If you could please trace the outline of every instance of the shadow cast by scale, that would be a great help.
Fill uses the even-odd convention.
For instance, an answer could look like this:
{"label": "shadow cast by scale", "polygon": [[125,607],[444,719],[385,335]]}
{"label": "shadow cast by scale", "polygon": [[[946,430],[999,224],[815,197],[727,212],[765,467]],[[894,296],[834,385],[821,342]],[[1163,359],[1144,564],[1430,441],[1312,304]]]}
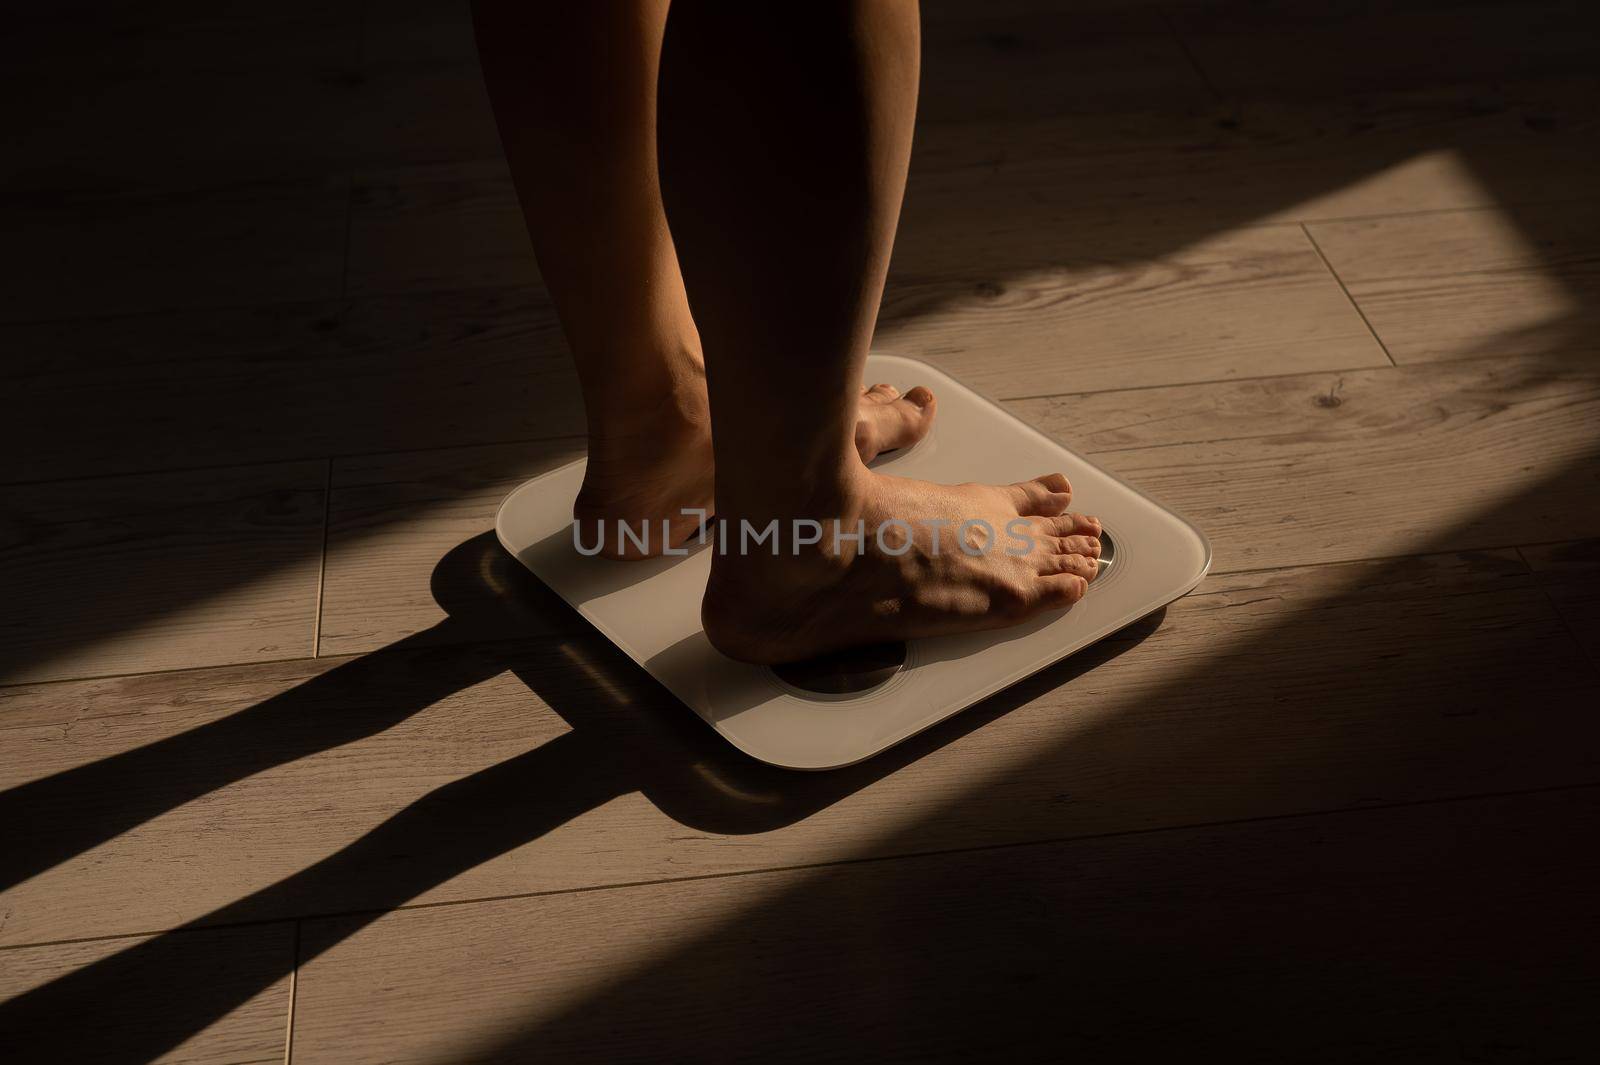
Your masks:
{"label": "shadow cast by scale", "polygon": [[[1160,625],[1162,611],[868,763],[824,774],[798,774],[765,766],[736,753],[521,568],[485,532],[452,549],[435,570],[432,590],[449,617],[432,630],[347,662],[262,703],[178,736],[13,789],[0,797],[5,883],[18,883],[180,805],[247,776],[384,730],[454,693],[508,669],[572,729],[536,749],[438,788],[341,850],[281,881],[0,1005],[0,1027],[16,1060],[147,1061],[181,1043],[333,943],[321,942],[280,965],[237,970],[195,954],[197,930],[356,910],[350,930],[617,797],[639,791],[667,816],[691,829],[726,834],[765,832],[799,821],[1138,644]],[[530,627],[573,634],[539,641],[443,646],[455,626],[474,633],[487,623],[509,631]],[[59,1022],[71,1015],[90,1019],[66,1029]],[[116,1002],[113,1021],[97,1007]]]}

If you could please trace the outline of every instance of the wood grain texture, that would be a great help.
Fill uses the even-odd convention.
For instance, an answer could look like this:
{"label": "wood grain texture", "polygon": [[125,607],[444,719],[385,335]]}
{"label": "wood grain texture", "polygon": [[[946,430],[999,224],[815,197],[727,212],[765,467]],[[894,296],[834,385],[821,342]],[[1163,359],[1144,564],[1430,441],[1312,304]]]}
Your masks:
{"label": "wood grain texture", "polygon": [[790,1061],[1161,1060],[1176,1046],[1241,1061],[1442,1062],[1502,1054],[1557,1059],[1587,1043],[1595,960],[1582,946],[1599,932],[1592,900],[1600,866],[1564,832],[1600,828],[1600,805],[1589,791],[1381,810],[918,858],[404,912],[362,927],[355,921],[311,922],[304,934],[309,960],[300,973],[294,1054],[298,1062],[438,1062],[736,1060]]}
{"label": "wood grain texture", "polygon": [[1115,638],[863,766],[826,774],[794,774],[761,766],[736,753],[552,597],[509,585],[518,567],[481,537],[435,578],[434,591],[468,633],[499,614],[502,643],[441,646],[402,645],[353,659],[230,668],[9,689],[0,717],[8,728],[0,822],[8,868],[39,871],[4,895],[7,941],[351,911],[1086,835],[1596,781],[1595,675],[1514,551],[1223,575],[1172,607],[1154,636]]}
{"label": "wood grain texture", "polygon": [[178,312],[0,327],[0,343],[15,357],[7,364],[6,383],[30,397],[0,423],[0,445],[7,457],[3,480],[46,480],[208,464],[273,461],[580,434],[586,425],[570,358],[549,304],[517,289],[490,290]]}
{"label": "wood grain texture", "polygon": [[1510,545],[1600,534],[1600,513],[1592,504],[1600,474],[1600,379],[1589,369],[1531,359],[1498,359],[1037,399],[1010,403],[1013,411],[1189,517],[1212,538],[1216,554],[1214,571]]}
{"label": "wood grain texture", "polygon": [[[1295,229],[1253,229],[1197,239],[1183,248],[1142,222],[1119,228],[1102,223],[1089,232],[1012,214],[975,212],[969,203],[967,217],[923,222],[908,217],[878,327],[879,346],[937,360],[995,395],[1017,395],[1387,363],[1382,352],[1304,235]],[[360,186],[352,225],[351,290],[405,292],[499,284],[537,286],[537,274],[508,178],[482,169],[451,168],[403,175],[405,184]],[[548,311],[543,324],[554,342],[556,319]]]}
{"label": "wood grain texture", "polygon": [[1585,648],[1593,662],[1600,666],[1600,540],[1574,542],[1523,547],[1519,551],[1532,569],[1537,579],[1574,635]]}
{"label": "wood grain texture", "polygon": [[470,0],[397,0],[385,5],[383,17],[365,20],[363,27],[363,56],[370,63],[381,65],[419,63],[476,63],[477,53],[470,12]]}
{"label": "wood grain texture", "polygon": [[[448,615],[438,599],[435,577],[452,548],[493,531],[496,511],[507,494],[521,482],[584,456],[582,439],[566,438],[541,442],[337,460],[334,467],[319,653],[335,655],[371,651],[439,625]],[[474,618],[458,619],[440,634],[449,640],[507,638],[502,618],[491,615],[483,625]]]}
{"label": "wood grain texture", "polygon": [[348,190],[343,178],[224,186],[175,196],[168,193],[91,193],[46,201],[10,197],[0,208],[0,225],[7,234],[8,254],[29,268],[12,272],[0,296],[0,321],[28,321],[193,307],[235,306],[338,297],[341,283]]}
{"label": "wood grain texture", "polygon": [[353,294],[464,289],[485,286],[514,286],[532,289],[542,296],[541,279],[506,163],[498,159],[489,161],[400,167],[360,172],[355,179],[350,228],[349,289]]}
{"label": "wood grain texture", "polygon": [[312,653],[325,507],[326,462],[305,462],[14,486],[6,487],[0,509],[5,548],[0,567],[7,605],[0,627],[0,679],[8,683],[302,656]]}
{"label": "wood grain texture", "polygon": [[[155,64],[89,76],[58,63],[49,71],[18,72],[0,80],[8,94],[25,93],[36,108],[27,120],[14,125],[0,187],[46,197],[64,191],[197,190],[249,181],[313,180],[343,175],[350,168],[498,158],[499,141],[477,62],[385,63],[362,61],[353,22],[337,48],[346,55],[326,64],[227,63],[225,47],[210,65]],[[257,43],[264,53],[273,50],[270,34]]]}
{"label": "wood grain texture", "polygon": [[1307,4],[1296,0],[1235,0],[1227,3],[1178,3],[1167,8],[1174,27],[1217,89],[1230,96],[1301,96],[1325,98],[1400,87],[1452,84],[1492,85],[1497,82],[1562,73],[1592,74],[1596,21],[1592,6],[1567,0],[1532,0],[1514,5],[1487,0],[1429,0],[1377,5],[1355,2]]}
{"label": "wood grain texture", "polygon": [[958,252],[993,257],[1008,250],[1000,235],[1034,248],[1042,235],[1069,238],[1110,225],[1126,228],[1136,221],[1179,246],[1248,224],[1315,220],[1580,198],[1600,171],[1600,107],[1591,85],[1576,80],[1548,79],[1494,85],[1407,89],[1324,100],[1256,99],[1225,105],[1196,100],[1182,110],[1089,114],[919,126],[897,250],[904,258],[920,233]]}
{"label": "wood grain texture", "polygon": [[326,430],[360,408],[342,385],[330,384],[326,372],[339,365],[341,304],[331,300],[235,308],[199,309],[0,326],[0,343],[11,356],[6,365],[4,386],[26,393],[29,403],[16,405],[0,423],[5,480],[39,481],[155,471],[188,466],[320,457],[327,453]]}
{"label": "wood grain texture", "polygon": [[1209,92],[1160,14],[1152,6],[1113,10],[1075,6],[1022,10],[991,9],[983,19],[930,19],[923,22],[918,114],[922,123],[977,120],[998,121],[1051,114],[1184,108]]}
{"label": "wood grain texture", "polygon": [[[1059,251],[1115,263],[1202,243],[1251,224],[1569,197],[1600,172],[1593,108],[1565,86],[1518,85],[1490,94],[1450,90],[1387,94],[1368,99],[1300,105],[1257,103],[1231,110],[1193,101],[1184,109],[951,123],[921,122],[893,266],[895,278],[915,279],[961,271],[974,285],[1008,269],[1037,267]],[[351,291],[387,292],[537,284],[538,274],[508,174],[498,159],[368,170],[357,175],[351,242]]]}
{"label": "wood grain texture", "polygon": [[1004,237],[987,246],[1009,246],[1007,265],[988,274],[977,256],[954,275],[911,277],[909,265],[887,291],[877,339],[883,349],[927,358],[992,396],[1011,397],[1321,369],[1385,365],[1389,361],[1303,234],[1293,227],[1240,230],[1171,252],[1159,239],[1142,239],[1137,232],[1098,232],[1097,242],[1063,243],[1036,258]]}
{"label": "wood grain texture", "polygon": [[230,0],[206,4],[167,0],[132,3],[101,0],[91,3],[60,2],[15,12],[0,51],[7,76],[20,79],[60,72],[60,55],[72,53],[81,74],[104,80],[131,73],[160,70],[216,71],[237,70],[326,69],[351,59],[359,42],[359,5],[348,1],[289,0],[266,7]]}
{"label": "wood grain texture", "polygon": [[[191,1005],[164,1000],[162,985],[179,983],[199,999],[211,992],[239,1000],[224,1016],[183,1034],[178,1046],[144,1059],[171,1065],[218,1065],[284,1061],[291,991],[289,975],[294,949],[294,927],[286,923],[245,928],[207,930],[170,937],[139,937],[16,948],[0,952],[0,1016],[13,1023],[5,1028],[6,1060],[18,1063],[70,1061],[86,1063],[127,1061],[129,1046],[141,1043]],[[58,981],[56,985],[82,988],[84,1009],[70,1016],[44,1017],[45,1025],[26,1024],[11,1012],[25,1005],[24,995]],[[128,950],[160,944],[159,966],[124,979],[102,979],[101,964]]]}
{"label": "wood grain texture", "polygon": [[1600,203],[1580,203],[1441,213],[1360,222],[1315,224],[1310,231],[1394,358],[1402,363],[1488,356],[1532,355],[1577,366],[1594,365],[1600,342]]}

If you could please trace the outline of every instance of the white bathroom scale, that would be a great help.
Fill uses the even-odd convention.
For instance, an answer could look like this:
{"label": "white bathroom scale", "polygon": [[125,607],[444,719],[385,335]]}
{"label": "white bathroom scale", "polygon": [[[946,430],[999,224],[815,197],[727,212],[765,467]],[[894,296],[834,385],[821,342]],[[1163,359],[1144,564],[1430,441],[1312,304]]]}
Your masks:
{"label": "white bathroom scale", "polygon": [[871,355],[864,380],[891,383],[902,391],[925,384],[937,395],[937,413],[931,433],[915,447],[881,457],[872,467],[885,473],[942,482],[1010,483],[1059,470],[1073,484],[1072,510],[1097,516],[1104,526],[1102,569],[1079,604],[1013,628],[926,639],[777,669],[733,661],[712,648],[700,625],[700,604],[709,573],[710,547],[689,543],[688,554],[626,563],[581,555],[574,544],[571,513],[586,468],[583,459],[523,483],[506,498],[496,517],[497,536],[504,548],[739,750],[761,761],[790,769],[823,770],[860,762],[1148,615],[1196,586],[1210,567],[1211,545],[1198,529],[1136,490],[926,363],[901,356]]}

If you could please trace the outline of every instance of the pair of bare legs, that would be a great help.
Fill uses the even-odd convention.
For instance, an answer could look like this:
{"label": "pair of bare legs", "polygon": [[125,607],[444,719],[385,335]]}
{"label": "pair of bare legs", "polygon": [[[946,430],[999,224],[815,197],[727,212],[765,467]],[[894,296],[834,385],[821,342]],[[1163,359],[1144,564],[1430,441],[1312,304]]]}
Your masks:
{"label": "pair of bare legs", "polygon": [[[721,521],[790,529],[798,519],[869,530],[865,540],[714,554],[702,615],[708,637],[725,654],[751,662],[783,662],[860,644],[1008,625],[1081,599],[1100,553],[1098,521],[1069,511],[1070,485],[1059,473],[1012,485],[939,485],[876,474],[865,464],[881,451],[907,446],[926,435],[936,409],[931,392],[860,386],[906,180],[918,83],[919,33],[916,0],[866,0],[779,5],[679,0],[668,17],[667,0],[598,3],[477,0],[475,19],[485,76],[536,253],[576,360],[589,426],[589,467],[574,513],[581,524],[645,523],[680,543],[700,524],[685,508],[713,510]],[[975,518],[998,530],[1021,518],[1034,544],[1027,552],[952,550],[950,529]],[[893,518],[913,529],[910,551],[895,540],[887,552],[870,532]]]}

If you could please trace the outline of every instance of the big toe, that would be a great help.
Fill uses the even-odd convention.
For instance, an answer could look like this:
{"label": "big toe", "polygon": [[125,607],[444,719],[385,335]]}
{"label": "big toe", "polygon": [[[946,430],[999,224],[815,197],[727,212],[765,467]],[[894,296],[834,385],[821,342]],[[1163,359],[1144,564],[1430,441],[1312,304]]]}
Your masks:
{"label": "big toe", "polygon": [[1014,503],[1020,515],[1056,516],[1065,512],[1071,501],[1071,487],[1066,477],[1059,473],[1051,473],[1009,486]]}

